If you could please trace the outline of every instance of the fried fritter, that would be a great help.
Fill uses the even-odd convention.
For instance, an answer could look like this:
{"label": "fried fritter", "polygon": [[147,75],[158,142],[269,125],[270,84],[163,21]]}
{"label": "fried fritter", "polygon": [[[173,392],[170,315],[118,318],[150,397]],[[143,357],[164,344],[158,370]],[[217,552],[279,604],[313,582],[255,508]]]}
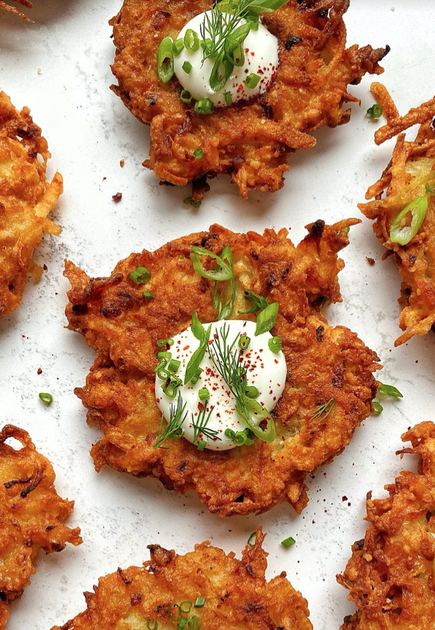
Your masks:
{"label": "fried fritter", "polygon": [[[309,234],[296,248],[287,237],[287,231],[237,234],[214,224],[209,231],[190,235],[171,242],[154,252],[134,254],[119,263],[109,278],[91,278],[68,261],[65,273],[72,286],[66,311],[70,328],[83,334],[98,354],[84,387],[74,390],[88,410],[88,422],[99,427],[105,436],[91,449],[97,471],[105,464],[137,476],[152,476],[161,480],[167,488],[183,493],[193,489],[210,511],[225,515],[261,512],[286,499],[299,513],[307,502],[304,480],[306,473],[329,461],[348,444],[355,429],[370,412],[377,385],[372,373],[379,368],[376,354],[370,350],[347,328],[329,326],[319,307],[327,298],[332,302],[342,301],[336,275],[344,265],[336,253],[348,243],[347,227],[359,221],[350,218],[328,227],[321,220],[309,226]],[[219,255],[227,243],[233,252],[236,297],[231,319],[255,319],[255,315],[239,315],[253,305],[245,300],[245,289],[253,290],[271,302],[279,302],[279,316],[272,333],[281,337],[288,370],[284,393],[272,413],[276,426],[276,438],[271,444],[257,439],[254,444],[227,451],[199,450],[185,439],[170,440],[161,448],[152,449],[158,434],[161,416],[154,395],[157,340],[170,338],[191,324],[193,309],[203,323],[216,319],[213,301],[213,281],[199,276],[194,270],[189,255],[193,244],[202,246]],[[134,284],[128,275],[140,265],[152,272],[145,289],[155,297],[151,300],[143,298],[143,285]],[[319,414],[319,406],[332,400],[336,406],[335,413]],[[228,281],[220,286],[222,302],[227,302]]]}
{"label": "fried fritter", "polygon": [[41,277],[42,268],[32,260],[33,252],[40,243],[44,234],[60,234],[60,228],[47,218],[57,201],[62,191],[62,176],[57,172],[50,184],[46,182],[46,164],[50,155],[45,138],[41,137],[41,130],[33,121],[30,115],[30,110],[26,107],[19,113],[13,106],[9,98],[4,92],[0,92],[0,315],[8,314],[20,305],[29,270],[36,281]]}
{"label": "fried fritter", "polygon": [[[309,613],[306,600],[294,589],[286,578],[285,572],[267,582],[265,576],[267,553],[260,547],[265,536],[258,530],[254,546],[247,545],[242,552],[242,559],[238,560],[232,552],[227,555],[221,549],[211,546],[208,541],[195,546],[195,551],[180,556],[157,545],[149,545],[151,559],[141,567],[133,566],[101,578],[93,593],[85,593],[87,610],[61,627],[56,626],[52,630],[109,630],[116,628],[151,628],[184,627],[180,625],[182,617],[186,619],[186,628],[195,628],[235,630],[242,627],[248,630],[269,630],[273,628],[284,628],[288,630],[312,630],[312,625],[308,618]],[[204,598],[204,605],[194,606],[198,598]]]}
{"label": "fried fritter", "polygon": [[[17,9],[6,2],[0,0],[0,9],[8,11],[30,22],[32,21],[27,15]],[[29,8],[33,8],[33,4],[28,0],[13,0],[17,3]]]}
{"label": "fried fritter", "polygon": [[411,453],[420,455],[418,473],[402,471],[393,484],[385,487],[390,496],[384,499],[372,500],[369,492],[367,503],[367,518],[370,523],[363,540],[356,542],[352,548],[353,554],[343,574],[336,577],[338,581],[350,591],[348,598],[360,609],[353,616],[346,618],[340,630],[428,630],[434,627],[435,609],[434,561],[435,553],[435,423],[423,422],[402,435],[402,441],[411,441],[413,448],[405,448],[397,453]]}
{"label": "fried fritter", "polygon": [[[27,432],[11,425],[6,425],[0,433],[0,630],[4,630],[9,613],[10,603],[21,596],[24,588],[30,583],[30,575],[35,574],[34,562],[40,547],[47,553],[62,550],[68,542],[74,545],[82,543],[79,528],[71,529],[64,525],[63,521],[72,513],[74,503],[60,498],[54,487],[55,474],[49,461],[37,452]],[[6,442],[10,437],[22,443],[18,451]]]}
{"label": "fried fritter", "polygon": [[[372,50],[370,46],[345,48],[346,33],[343,17],[350,0],[292,0],[275,12],[262,17],[264,25],[278,38],[280,62],[275,79],[268,92],[258,98],[217,109],[210,115],[195,114],[192,105],[186,105],[180,99],[181,86],[175,78],[164,85],[157,74],[157,49],[163,37],[170,36],[175,39],[182,27],[196,15],[211,8],[213,2],[208,0],[125,0],[121,10],[110,22],[113,26],[116,55],[112,70],[120,85],[111,88],[139,120],[150,125],[150,159],[143,164],[153,170],[158,178],[176,185],[184,185],[193,181],[193,200],[199,201],[208,187],[204,179],[220,173],[230,173],[232,182],[238,185],[242,197],[246,197],[250,189],[273,192],[282,187],[289,155],[296,149],[307,149],[316,144],[311,132],[324,125],[334,127],[349,120],[350,111],[342,108],[345,103],[358,101],[346,91],[349,83],[356,84],[366,72],[378,74],[384,71],[378,64],[390,48]],[[193,153],[200,146],[204,156],[197,160]]]}
{"label": "fried fritter", "polygon": [[[413,200],[426,194],[426,183],[432,188],[435,184],[435,130],[433,122],[435,117],[435,99],[428,101],[401,118],[385,87],[379,84],[372,84],[372,90],[376,98],[383,106],[388,122],[375,133],[375,141],[378,145],[399,133],[391,161],[378,181],[367,190],[366,199],[375,198],[368,203],[358,205],[361,210],[368,218],[375,220],[373,228],[378,239],[395,258],[402,279],[400,304],[403,309],[399,319],[400,328],[406,331],[395,342],[396,347],[407,341],[414,335],[424,335],[429,331],[435,322],[435,194],[428,194],[428,205],[424,221],[413,238],[405,245],[390,241],[390,229],[393,222],[400,212]],[[406,141],[403,131],[417,123],[421,125],[414,141]]]}

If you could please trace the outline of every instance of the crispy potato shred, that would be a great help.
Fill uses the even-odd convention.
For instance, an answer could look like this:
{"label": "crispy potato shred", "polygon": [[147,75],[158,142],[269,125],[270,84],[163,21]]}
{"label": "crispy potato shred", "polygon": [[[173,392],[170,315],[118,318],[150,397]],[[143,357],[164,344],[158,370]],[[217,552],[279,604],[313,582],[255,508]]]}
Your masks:
{"label": "crispy potato shred", "polygon": [[[82,542],[79,528],[71,529],[62,523],[72,513],[74,502],[62,499],[56,492],[54,485],[55,474],[49,461],[37,452],[27,432],[12,425],[6,425],[0,432],[0,630],[4,630],[8,617],[11,602],[17,599],[22,595],[24,587],[30,583],[30,576],[35,572],[34,563],[40,547],[47,553],[61,551],[68,542],[76,546]],[[21,443],[18,448],[6,442],[13,439]]]}
{"label": "crispy potato shred", "polygon": [[358,612],[344,620],[341,630],[426,630],[433,627],[435,615],[435,585],[434,581],[435,535],[435,423],[423,422],[402,435],[402,440],[412,442],[412,448],[404,448],[397,454],[410,453],[420,455],[418,473],[406,471],[400,473],[394,484],[385,486],[390,496],[384,499],[372,500],[370,492],[367,501],[367,519],[370,524],[363,539],[352,546],[353,553],[343,574],[336,577],[338,581],[350,591],[348,598],[358,607]]}
{"label": "crispy potato shred", "polygon": [[[175,39],[184,25],[196,15],[211,8],[214,3],[210,0],[125,0],[121,10],[110,22],[113,26],[116,54],[112,70],[118,81],[112,89],[139,120],[150,125],[150,158],[143,163],[162,181],[181,186],[193,182],[193,201],[199,201],[208,187],[204,180],[220,173],[229,173],[245,198],[251,188],[271,193],[281,188],[289,154],[298,149],[308,149],[316,143],[311,133],[323,125],[333,127],[348,122],[351,110],[343,107],[346,103],[359,101],[347,92],[348,83],[357,84],[365,73],[379,74],[384,70],[377,64],[390,49],[352,46],[346,50],[346,33],[343,17],[350,0],[292,0],[272,14],[262,16],[263,23],[279,40],[279,64],[275,78],[268,92],[257,98],[216,109],[211,115],[196,114],[192,106],[180,101],[181,86],[175,77],[165,84],[159,79],[157,69],[157,50],[162,39],[167,36]],[[193,153],[200,146],[204,156],[197,160]]]}
{"label": "crispy potato shred", "polygon": [[[5,10],[14,14],[24,19],[29,22],[33,21],[25,14],[14,7],[8,3],[0,0],[0,9]],[[19,4],[28,8],[33,8],[33,3],[28,0],[13,0],[18,4]]]}
{"label": "crispy potato shred", "polygon": [[45,138],[41,137],[41,130],[33,121],[30,115],[30,110],[26,107],[19,113],[13,106],[9,98],[4,92],[0,92],[0,315],[4,315],[16,309],[20,305],[29,270],[36,281],[42,276],[42,268],[34,262],[32,258],[34,249],[39,246],[44,233],[59,235],[61,229],[46,217],[55,205],[62,191],[62,176],[57,172],[50,183],[46,183],[46,164],[50,155]]}
{"label": "crispy potato shred", "polygon": [[[424,220],[417,232],[406,245],[390,241],[390,228],[397,215],[411,202],[418,197],[426,194],[426,185],[433,187],[435,183],[435,98],[411,110],[405,116],[400,117],[394,104],[385,87],[375,82],[371,89],[377,100],[383,107],[388,122],[375,133],[375,144],[381,144],[386,140],[398,135],[392,158],[378,182],[369,187],[365,198],[374,200],[359,205],[360,210],[369,218],[374,220],[373,228],[378,240],[388,249],[388,254],[394,254],[397,266],[402,279],[400,304],[402,308],[399,323],[401,329],[405,331],[395,342],[396,347],[406,342],[414,335],[423,335],[430,331],[435,322],[435,194],[428,194],[428,206]],[[405,134],[401,132],[416,124],[420,125],[416,138],[412,141],[405,140]]]}
{"label": "crispy potato shred", "polygon": [[[51,630],[111,630],[115,628],[132,628],[136,630],[159,629],[176,627],[235,630],[267,630],[283,628],[287,630],[312,630],[307,603],[300,593],[291,586],[284,572],[267,582],[265,576],[267,554],[261,547],[264,536],[258,529],[254,545],[246,546],[239,561],[233,552],[226,554],[221,549],[211,546],[208,541],[195,546],[195,550],[182,556],[156,545],[149,545],[151,559],[141,567],[133,566],[101,578],[93,593],[85,593],[87,610],[62,626],[56,626]],[[178,625],[184,617],[186,626]]]}
{"label": "crispy potato shred", "polygon": [[[104,465],[138,476],[152,476],[161,480],[166,487],[182,493],[193,489],[211,512],[226,515],[262,512],[283,501],[288,501],[299,513],[307,502],[304,476],[340,453],[349,442],[355,429],[370,413],[378,384],[372,373],[379,367],[377,355],[365,346],[354,333],[342,326],[330,327],[319,308],[327,299],[331,302],[342,301],[336,274],[345,266],[336,253],[348,244],[347,227],[359,223],[357,219],[348,219],[329,226],[320,220],[308,226],[309,233],[296,248],[287,237],[287,231],[238,234],[216,225],[211,226],[210,231],[193,234],[168,243],[156,251],[133,254],[118,264],[109,278],[91,278],[69,261],[65,273],[71,284],[67,314],[70,329],[80,332],[98,355],[84,387],[75,390],[88,412],[88,422],[99,427],[104,437],[91,449],[97,471]],[[160,448],[153,448],[162,420],[155,399],[155,376],[157,340],[171,338],[191,324],[193,309],[203,323],[215,320],[216,312],[213,306],[213,281],[197,275],[190,259],[191,245],[202,246],[219,255],[227,244],[233,253],[236,297],[231,319],[255,319],[255,315],[240,315],[253,305],[245,300],[245,289],[252,289],[269,301],[279,303],[279,315],[271,334],[281,336],[288,372],[284,393],[272,413],[276,426],[276,439],[270,443],[257,439],[254,443],[223,452],[208,450],[201,451],[185,439],[169,440]],[[147,284],[136,285],[128,275],[141,265],[152,273]],[[219,283],[220,298],[224,304],[229,300],[229,281]],[[318,407],[332,401],[334,408],[332,413],[321,413]],[[155,298],[143,298],[144,289]]]}

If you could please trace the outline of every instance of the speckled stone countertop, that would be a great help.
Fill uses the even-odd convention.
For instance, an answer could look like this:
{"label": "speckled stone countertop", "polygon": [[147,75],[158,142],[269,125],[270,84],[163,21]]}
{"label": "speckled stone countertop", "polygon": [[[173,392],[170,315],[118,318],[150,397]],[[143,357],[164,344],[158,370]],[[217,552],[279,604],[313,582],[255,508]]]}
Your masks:
{"label": "speckled stone countertop", "polygon": [[[108,20],[120,9],[121,0],[34,0],[33,25],[0,11],[0,85],[18,108],[28,105],[37,124],[41,126],[51,151],[50,172],[61,171],[66,187],[53,217],[64,229],[59,237],[46,237],[35,258],[49,268],[36,286],[30,280],[20,309],[0,321],[0,424],[15,423],[29,431],[38,449],[51,460],[56,471],[58,493],[76,501],[75,511],[68,523],[81,526],[84,542],[82,546],[39,558],[37,571],[21,600],[13,604],[7,630],[45,630],[65,622],[86,607],[82,592],[91,589],[101,575],[148,559],[147,544],[158,543],[183,553],[205,539],[238,554],[253,530],[260,524],[268,534],[264,545],[269,553],[269,576],[286,570],[293,585],[307,597],[315,630],[334,630],[353,609],[334,576],[344,568],[353,542],[364,535],[365,493],[371,489],[377,497],[403,467],[415,467],[409,455],[402,460],[393,454],[401,446],[400,435],[410,425],[433,417],[435,390],[433,367],[435,336],[430,334],[397,348],[400,280],[392,258],[382,262],[383,249],[374,237],[370,222],[360,215],[357,205],[389,161],[394,140],[376,149],[372,137],[377,125],[364,116],[373,99],[369,94],[370,76],[351,89],[363,106],[351,105],[352,122],[335,130],[321,129],[315,149],[292,155],[284,189],[272,195],[254,193],[244,202],[225,176],[212,181],[212,190],[199,210],[182,205],[187,190],[159,186],[155,176],[140,165],[148,152],[148,129],[135,120],[109,88],[113,80],[110,69],[114,51]],[[288,227],[294,243],[304,237],[304,225],[319,218],[331,222],[351,215],[363,219],[361,224],[351,229],[351,245],[341,253],[347,267],[339,274],[344,302],[327,308],[328,321],[350,326],[378,354],[384,366],[380,379],[401,389],[404,399],[386,403],[382,415],[367,418],[344,453],[309,481],[310,503],[299,517],[285,504],[263,515],[224,519],[208,514],[195,495],[183,497],[165,490],[157,481],[136,479],[105,468],[96,475],[89,452],[99,433],[86,425],[84,410],[72,390],[83,383],[95,355],[80,336],[65,329],[66,280],[62,276],[64,258],[70,259],[92,276],[108,275],[117,261],[134,251],[160,246],[167,241],[218,222],[235,231]],[[435,17],[433,0],[352,0],[346,19],[349,44],[392,46],[381,79],[391,92],[401,113],[433,96],[435,81],[434,37],[426,34]],[[55,402],[46,408],[37,397],[40,391],[51,391]],[[279,541],[293,535],[297,544],[285,551]],[[115,203],[111,196],[122,191],[122,201]],[[375,266],[368,265],[367,256],[375,259]]]}

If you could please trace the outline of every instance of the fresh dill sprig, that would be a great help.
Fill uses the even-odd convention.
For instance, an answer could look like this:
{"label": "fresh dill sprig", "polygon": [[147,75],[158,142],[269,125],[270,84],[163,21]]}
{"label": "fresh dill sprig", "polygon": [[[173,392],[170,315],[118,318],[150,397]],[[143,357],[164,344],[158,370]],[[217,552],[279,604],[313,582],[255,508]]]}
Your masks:
{"label": "fresh dill sprig", "polygon": [[194,431],[193,440],[195,443],[201,434],[211,439],[216,437],[220,440],[221,438],[217,437],[218,431],[210,428],[207,426],[214,408],[215,407],[211,406],[207,415],[207,408],[205,404],[195,420],[193,414],[191,414],[191,420]]}
{"label": "fresh dill sprig", "polygon": [[159,429],[159,434],[153,445],[153,448],[159,448],[168,438],[179,439],[183,434],[182,426],[187,416],[186,403],[183,404],[183,400],[179,391],[177,401],[177,405],[171,404],[170,407],[170,418],[164,430],[162,426],[164,418],[163,414],[162,416]]}
{"label": "fresh dill sprig", "polygon": [[[236,402],[235,407],[237,412],[242,415],[248,427],[256,436],[265,441],[271,442],[275,436],[275,425],[267,409],[262,406],[259,402],[251,398],[246,395],[247,381],[246,368],[240,363],[240,349],[238,345],[239,334],[230,344],[228,340],[229,332],[229,326],[225,323],[224,325],[215,336],[211,344],[208,348],[209,355],[216,369],[227,385]],[[253,420],[253,416],[267,421],[267,427],[263,431]]]}
{"label": "fresh dill sprig", "polygon": [[326,402],[318,405],[315,410],[311,416],[310,420],[319,419],[326,419],[330,414],[334,415],[336,410],[337,405],[334,399],[332,398]]}

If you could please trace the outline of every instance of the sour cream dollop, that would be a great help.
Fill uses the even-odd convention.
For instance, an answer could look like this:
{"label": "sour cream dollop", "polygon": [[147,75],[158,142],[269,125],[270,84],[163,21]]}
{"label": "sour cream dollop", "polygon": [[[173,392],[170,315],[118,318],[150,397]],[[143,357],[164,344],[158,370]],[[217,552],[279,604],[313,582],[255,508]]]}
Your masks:
{"label": "sour cream dollop", "polygon": [[[183,437],[191,442],[195,442],[195,428],[201,408],[205,408],[206,416],[211,411],[207,426],[207,432],[196,435],[196,444],[200,439],[205,441],[205,448],[223,452],[236,446],[232,440],[224,434],[227,428],[235,432],[246,430],[247,426],[243,418],[235,409],[235,401],[228,387],[211,360],[209,351],[207,351],[201,364],[202,372],[196,384],[180,385],[175,399],[168,397],[162,390],[163,380],[156,375],[155,388],[157,404],[167,421],[170,417],[171,405],[174,411],[180,394],[187,413],[182,427]],[[221,335],[224,326],[228,327],[228,344],[246,334],[250,339],[249,348],[240,351],[240,365],[246,369],[247,385],[254,386],[260,391],[256,400],[269,411],[275,407],[284,389],[287,371],[285,359],[283,352],[274,353],[269,348],[268,342],[273,336],[268,332],[255,336],[256,322],[237,320],[212,322],[211,327],[210,341]],[[183,379],[189,360],[199,345],[190,327],[173,338],[174,342],[170,349],[173,359],[179,360],[181,364],[176,375]],[[210,394],[209,399],[202,404],[199,398],[199,390],[207,388]],[[213,354],[213,342],[208,347]],[[237,340],[234,351],[239,349]],[[262,422],[260,417],[256,424]],[[208,329],[208,324],[203,325]]]}
{"label": "sour cream dollop", "polygon": [[[257,31],[251,30],[242,45],[245,53],[245,62],[243,66],[235,66],[231,75],[224,87],[216,93],[211,87],[209,81],[214,62],[211,58],[203,61],[203,50],[200,45],[198,51],[190,51],[184,48],[174,61],[175,74],[184,89],[189,91],[195,100],[209,98],[215,106],[224,106],[228,104],[225,98],[225,93],[230,92],[232,102],[250,98],[266,91],[274,76],[278,65],[278,39],[259,22]],[[183,39],[187,30],[191,29],[199,35],[201,25],[204,21],[206,14],[210,15],[213,11],[207,11],[196,16],[185,25],[177,37]],[[246,79],[251,73],[258,74],[261,78],[255,88],[250,88],[245,84]],[[187,62],[192,65],[189,73],[182,67]],[[238,26],[246,23],[245,19],[240,19]]]}

